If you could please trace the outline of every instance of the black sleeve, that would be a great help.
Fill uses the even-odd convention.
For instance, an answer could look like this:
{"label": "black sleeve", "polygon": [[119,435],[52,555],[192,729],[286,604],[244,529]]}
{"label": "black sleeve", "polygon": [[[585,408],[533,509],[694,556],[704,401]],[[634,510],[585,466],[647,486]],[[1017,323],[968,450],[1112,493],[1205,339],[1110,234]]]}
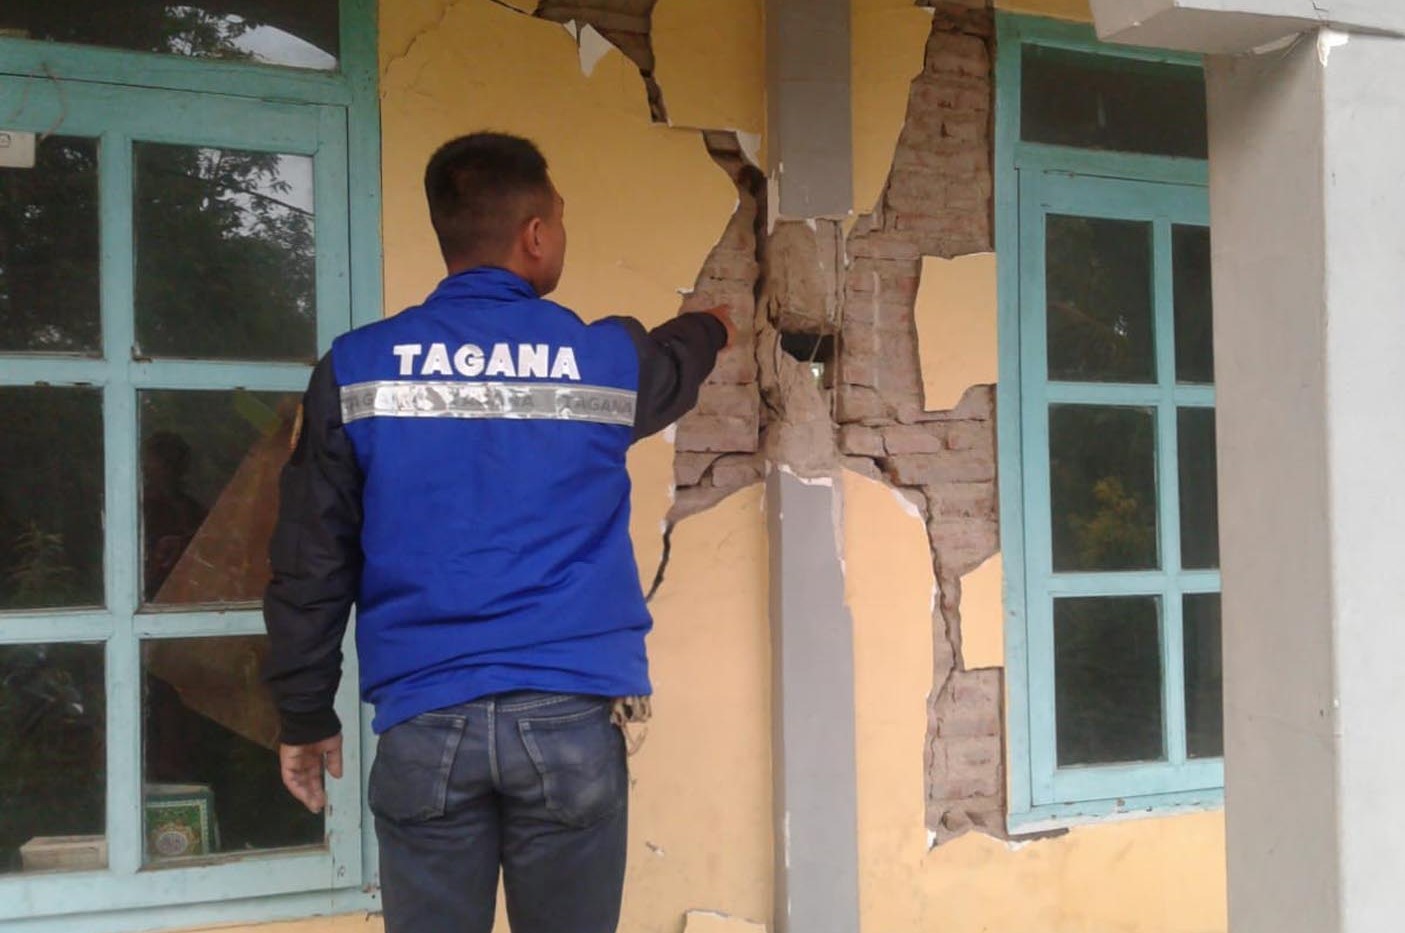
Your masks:
{"label": "black sleeve", "polygon": [[269,550],[273,576],[264,597],[264,615],[271,648],[264,672],[279,711],[284,744],[311,744],[338,734],[341,726],[332,704],[341,676],[341,644],[358,587],[362,564],[360,543],[362,476],[341,420],[339,391],[328,355],[315,367],[303,403],[301,432],[281,475],[279,514]]}
{"label": "black sleeve", "polygon": [[639,440],[656,433],[674,423],[696,405],[700,388],[715,366],[718,355],[727,344],[727,330],[720,320],[707,313],[689,313],[678,316],[649,332],[633,318],[616,318],[629,332],[635,344],[639,359],[639,383],[634,438]]}

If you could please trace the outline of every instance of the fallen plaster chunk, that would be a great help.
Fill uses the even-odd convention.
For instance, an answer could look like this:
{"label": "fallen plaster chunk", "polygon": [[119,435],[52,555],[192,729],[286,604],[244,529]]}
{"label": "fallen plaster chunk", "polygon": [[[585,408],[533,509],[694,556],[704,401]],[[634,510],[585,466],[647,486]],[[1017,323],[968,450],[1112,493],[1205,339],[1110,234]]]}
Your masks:
{"label": "fallen plaster chunk", "polygon": [[734,917],[720,912],[701,910],[690,910],[685,915],[685,924],[684,933],[766,933],[767,929],[766,925]]}
{"label": "fallen plaster chunk", "polygon": [[612,44],[591,25],[588,24],[580,28],[578,43],[581,68],[585,76],[590,77],[599,61],[614,48]]}
{"label": "fallen plaster chunk", "polygon": [[1332,29],[1321,29],[1318,38],[1318,56],[1323,68],[1328,67],[1332,50],[1338,47],[1345,46],[1351,41],[1348,33]]}

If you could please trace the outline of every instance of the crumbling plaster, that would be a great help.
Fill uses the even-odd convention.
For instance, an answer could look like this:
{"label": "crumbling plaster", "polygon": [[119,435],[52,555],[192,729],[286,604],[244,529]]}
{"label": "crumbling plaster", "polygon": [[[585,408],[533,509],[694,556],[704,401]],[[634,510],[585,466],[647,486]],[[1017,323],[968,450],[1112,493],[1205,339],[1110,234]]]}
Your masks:
{"label": "crumbling plaster", "polygon": [[1028,843],[1003,841],[975,832],[932,849],[922,826],[924,773],[912,750],[929,730],[923,704],[932,685],[929,658],[935,645],[928,604],[934,578],[922,547],[927,529],[892,489],[883,483],[846,472],[841,483],[847,600],[853,617],[855,673],[861,930],[865,933],[930,930],[946,933],[1111,933],[1224,933],[1226,925],[1223,813],[1207,813],[1084,826],[1065,834]]}
{"label": "crumbling plaster", "polygon": [[[929,823],[939,842],[974,828],[1003,834],[1004,781],[1001,720],[1001,670],[991,661],[987,636],[981,669],[968,668],[961,657],[961,580],[997,554],[993,380],[994,342],[963,338],[964,349],[990,357],[953,375],[989,374],[982,384],[969,384],[941,411],[926,411],[916,311],[925,258],[989,254],[991,247],[991,51],[994,16],[981,0],[929,3],[914,16],[886,0],[858,0],[852,12],[866,50],[855,55],[855,72],[873,78],[855,100],[901,92],[892,77],[903,64],[872,65],[886,29],[898,31],[909,54],[906,109],[897,121],[890,105],[886,179],[873,209],[850,224],[828,218],[764,224],[767,191],[754,176],[733,174],[740,202],[731,226],[700,272],[696,293],[743,306],[752,325],[748,359],[721,370],[703,391],[699,410],[679,422],[672,524],[762,477],[765,464],[784,465],[802,475],[831,475],[843,466],[899,487],[929,522],[929,553],[939,582],[933,622],[942,635],[933,654],[932,734],[927,754],[931,769]],[[782,333],[830,334],[838,348],[821,382],[779,346]],[[972,283],[944,309],[966,331],[994,334],[994,300]],[[943,767],[954,730],[977,730],[963,746],[964,778],[949,780]],[[987,634],[998,615],[987,600],[980,613]],[[969,325],[957,304],[968,297],[977,322]],[[926,38],[919,48],[907,33],[915,27]]]}

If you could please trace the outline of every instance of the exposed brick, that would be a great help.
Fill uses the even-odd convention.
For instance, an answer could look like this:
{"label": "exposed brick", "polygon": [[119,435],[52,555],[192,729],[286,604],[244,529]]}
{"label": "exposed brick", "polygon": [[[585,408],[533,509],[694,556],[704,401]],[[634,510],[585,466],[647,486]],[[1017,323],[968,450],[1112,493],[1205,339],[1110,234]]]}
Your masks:
{"label": "exposed brick", "polygon": [[675,454],[674,463],[675,484],[680,487],[696,485],[707,470],[717,458],[716,454],[681,451]]}
{"label": "exposed brick", "polygon": [[956,421],[948,424],[946,431],[946,446],[954,451],[976,450],[994,447],[994,426],[992,422]]}
{"label": "exposed brick", "polygon": [[755,422],[760,403],[760,398],[755,386],[746,385],[706,384],[701,391],[697,411],[705,415],[715,415],[750,419]]}
{"label": "exposed brick", "polygon": [[719,357],[715,368],[709,379],[710,384],[747,384],[754,387],[757,379],[757,367],[754,348],[748,340],[723,352]]}
{"label": "exposed brick", "polygon": [[972,704],[968,705],[952,705],[937,712],[936,734],[942,738],[959,738],[993,736],[999,737],[1001,728],[1000,709],[998,704],[983,705]]}
{"label": "exposed brick", "polygon": [[944,519],[989,519],[994,517],[998,507],[996,486],[991,482],[947,483],[924,487],[932,504],[934,516]]}
{"label": "exposed brick", "polygon": [[881,432],[875,429],[855,424],[841,426],[838,437],[840,450],[846,454],[870,457],[882,457],[886,453]]}
{"label": "exposed brick", "polygon": [[891,458],[889,462],[889,473],[899,485],[916,486],[926,486],[950,483],[967,483],[993,481],[995,474],[993,456],[970,456],[952,452],[937,454],[915,454]]}
{"label": "exposed brick", "polygon": [[885,449],[889,455],[898,456],[910,454],[920,454],[939,453],[946,449],[945,437],[946,425],[939,423],[920,425],[897,425],[883,429],[882,436]]}
{"label": "exposed brick", "polygon": [[694,411],[678,422],[676,448],[680,451],[709,452],[756,452],[759,442],[758,434],[759,426],[756,417],[739,417],[701,414]]}
{"label": "exposed brick", "polygon": [[889,411],[881,396],[873,389],[859,386],[841,385],[836,390],[838,416],[841,422],[881,422],[887,418]]}
{"label": "exposed brick", "polygon": [[1001,705],[1003,687],[999,670],[981,670],[979,671],[964,671],[953,675],[949,688],[950,700],[954,706],[996,710],[996,716]]}
{"label": "exposed brick", "polygon": [[718,459],[712,468],[712,482],[715,487],[730,489],[739,488],[761,480],[764,474],[764,469],[760,457],[753,455],[729,455]]}

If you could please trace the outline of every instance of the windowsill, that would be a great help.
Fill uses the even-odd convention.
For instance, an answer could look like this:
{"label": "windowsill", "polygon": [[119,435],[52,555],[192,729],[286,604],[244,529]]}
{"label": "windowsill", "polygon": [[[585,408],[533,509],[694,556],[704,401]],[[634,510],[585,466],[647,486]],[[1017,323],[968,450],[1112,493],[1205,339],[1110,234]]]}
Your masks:
{"label": "windowsill", "polygon": [[1224,808],[1224,792],[1222,788],[1216,789],[1091,801],[1036,805],[1024,810],[1012,810],[1007,817],[1007,829],[1012,838],[1080,827],[1132,820],[1168,817],[1220,810]]}

